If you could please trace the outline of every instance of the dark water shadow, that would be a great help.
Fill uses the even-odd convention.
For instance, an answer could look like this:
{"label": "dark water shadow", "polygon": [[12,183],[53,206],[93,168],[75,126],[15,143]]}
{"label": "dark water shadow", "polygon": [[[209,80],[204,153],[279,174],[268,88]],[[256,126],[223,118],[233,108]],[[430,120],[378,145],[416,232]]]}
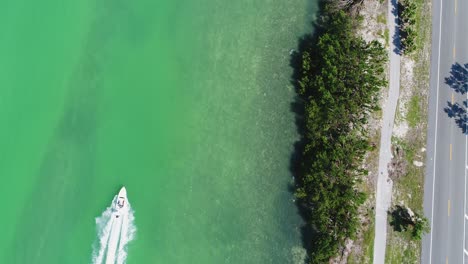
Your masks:
{"label": "dark water shadow", "polygon": [[[295,119],[295,125],[300,138],[294,143],[294,147],[290,157],[289,167],[290,171],[294,178],[294,184],[288,185],[288,191],[294,194],[296,190],[300,185],[305,174],[305,168],[303,161],[308,159],[304,151],[307,143],[306,136],[306,127],[305,106],[309,96],[314,96],[312,91],[307,94],[300,94],[300,79],[302,75],[302,54],[308,50],[314,50],[315,43],[317,43],[318,37],[323,34],[324,30],[320,18],[313,24],[314,32],[311,34],[307,34],[298,39],[298,45],[296,50],[290,54],[290,65],[293,70],[290,81],[296,91],[296,95],[290,106],[290,110],[294,113]],[[300,227],[302,245],[307,252],[313,252],[314,248],[314,242],[320,239],[319,235],[308,222],[310,218],[310,212],[302,202],[295,200],[298,211],[305,224]],[[324,12],[325,2],[321,2],[317,11],[318,17]],[[305,263],[310,261],[306,258]],[[310,54],[314,56],[317,54]]]}
{"label": "dark water shadow", "polygon": [[[299,40],[298,51],[291,54],[290,64],[293,69],[293,72],[291,82],[295,88],[296,92],[296,96],[290,106],[290,110],[295,114],[295,123],[297,131],[300,136],[300,139],[294,143],[294,147],[290,157],[289,168],[294,178],[294,183],[287,187],[289,191],[294,194],[295,191],[303,174],[303,154],[306,144],[305,133],[306,129],[305,118],[305,101],[303,97],[299,95],[299,85],[298,81],[300,77],[302,61],[301,54],[305,51],[316,36],[311,35],[307,35]],[[307,224],[308,216],[308,212],[301,202],[296,201],[295,203],[298,209],[299,214],[305,223],[300,229],[302,245],[309,253],[312,247],[311,242],[314,237],[309,224]]]}

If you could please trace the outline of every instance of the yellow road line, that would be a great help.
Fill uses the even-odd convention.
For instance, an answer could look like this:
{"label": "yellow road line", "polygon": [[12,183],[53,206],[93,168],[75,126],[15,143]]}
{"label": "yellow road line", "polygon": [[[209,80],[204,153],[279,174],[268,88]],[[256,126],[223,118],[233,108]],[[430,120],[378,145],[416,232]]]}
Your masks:
{"label": "yellow road line", "polygon": [[452,144],[450,144],[450,160],[452,160]]}
{"label": "yellow road line", "polygon": [[457,0],[455,0],[455,16],[457,13]]}
{"label": "yellow road line", "polygon": [[450,200],[448,200],[448,216],[450,216]]}
{"label": "yellow road line", "polygon": [[456,49],[457,48],[453,47],[453,58],[455,58],[456,54]]}
{"label": "yellow road line", "polygon": [[452,91],[451,98],[451,102],[453,105],[454,101],[454,94]]}

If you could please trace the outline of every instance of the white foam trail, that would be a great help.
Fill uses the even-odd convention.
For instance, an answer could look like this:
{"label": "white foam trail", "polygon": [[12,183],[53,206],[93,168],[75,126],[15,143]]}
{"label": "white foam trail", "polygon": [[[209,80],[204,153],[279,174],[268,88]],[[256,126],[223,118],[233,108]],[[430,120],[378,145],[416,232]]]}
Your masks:
{"label": "white foam trail", "polygon": [[114,217],[108,244],[107,247],[106,260],[106,264],[114,264],[115,262],[116,252],[117,254],[116,249],[120,239],[120,233],[122,226],[122,217],[116,218]]}
{"label": "white foam trail", "polygon": [[115,196],[110,207],[105,210],[100,217],[96,218],[97,233],[98,237],[94,247],[92,261],[93,259],[93,264],[124,264],[127,257],[127,244],[134,239],[136,231],[136,227],[134,223],[134,213],[130,205],[127,200],[127,206],[123,210],[119,218],[115,217],[113,206],[116,202],[117,196]]}
{"label": "white foam trail", "polygon": [[[109,239],[110,235],[110,231],[114,220],[111,216],[112,216],[112,206],[109,206],[102,214],[100,218],[96,218],[96,223],[99,241],[99,245],[94,247],[93,258],[93,263],[102,263]],[[114,197],[114,199],[112,203],[116,202]]]}
{"label": "white foam trail", "polygon": [[134,213],[131,207],[129,203],[127,208],[128,212],[122,216],[122,226],[120,239],[119,243],[118,254],[117,263],[120,264],[124,264],[127,256],[127,252],[126,245],[131,241],[134,239],[136,231],[136,227],[134,223]]}

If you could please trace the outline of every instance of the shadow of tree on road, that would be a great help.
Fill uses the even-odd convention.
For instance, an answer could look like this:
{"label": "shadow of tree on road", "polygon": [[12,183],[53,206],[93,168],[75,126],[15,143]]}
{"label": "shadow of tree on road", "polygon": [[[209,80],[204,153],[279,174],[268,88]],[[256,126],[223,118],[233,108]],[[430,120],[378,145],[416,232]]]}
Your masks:
{"label": "shadow of tree on road", "polygon": [[401,32],[400,30],[401,24],[401,20],[399,16],[399,10],[401,10],[402,9],[401,4],[397,1],[399,0],[391,0],[392,10],[393,11],[391,11],[395,18],[395,25],[394,34],[392,37],[393,39],[394,49],[393,51],[395,54],[402,55],[403,51],[401,45],[401,35],[400,37]]}
{"label": "shadow of tree on road", "polygon": [[[445,83],[455,92],[463,95],[468,92],[468,63],[464,64],[461,64],[457,62],[451,66],[450,76],[445,78]],[[454,102],[448,101],[447,106],[443,109],[447,114],[449,118],[453,118],[458,127],[462,130],[463,134],[468,134],[468,115],[467,111],[468,105],[468,100],[464,100],[461,105],[459,102]]]}
{"label": "shadow of tree on road", "polygon": [[445,82],[456,92],[459,93],[464,94],[467,92],[468,88],[468,63],[461,65],[460,63],[456,63],[451,66],[450,76],[445,78]]}
{"label": "shadow of tree on road", "polygon": [[444,108],[444,110],[450,118],[454,118],[457,125],[462,131],[465,134],[467,134],[467,125],[468,119],[467,112],[468,102],[466,99],[464,102],[463,100],[463,105],[458,104],[460,103],[455,103],[447,102],[447,107]]}

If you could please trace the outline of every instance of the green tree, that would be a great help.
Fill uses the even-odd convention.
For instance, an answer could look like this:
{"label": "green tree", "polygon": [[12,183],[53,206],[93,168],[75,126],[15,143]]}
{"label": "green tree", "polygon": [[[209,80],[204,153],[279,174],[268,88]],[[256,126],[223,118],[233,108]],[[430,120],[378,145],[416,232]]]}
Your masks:
{"label": "green tree", "polygon": [[366,198],[364,193],[357,190],[356,183],[360,182],[367,171],[361,168],[364,156],[370,148],[366,127],[370,113],[378,108],[378,93],[386,83],[384,76],[384,64],[387,59],[386,51],[378,41],[366,42],[354,34],[352,18],[344,12],[325,8],[327,12],[322,22],[321,35],[301,55],[302,62],[299,70],[298,93],[304,103],[305,121],[306,129],[303,136],[306,143],[303,153],[301,173],[297,179],[296,195],[302,207],[306,210],[307,222],[314,236],[309,251],[310,263],[326,263],[344,244],[347,238],[354,238],[359,226],[358,211]]}
{"label": "green tree", "polygon": [[421,240],[424,233],[428,233],[430,231],[430,227],[427,218],[423,216],[417,215],[416,220],[414,224],[412,235],[414,239],[419,240]]}
{"label": "green tree", "polygon": [[400,0],[399,5],[400,27],[401,42],[404,53],[409,54],[415,51],[417,47],[417,43],[418,35],[416,26],[417,24],[417,19],[418,7],[417,3],[413,0]]}

